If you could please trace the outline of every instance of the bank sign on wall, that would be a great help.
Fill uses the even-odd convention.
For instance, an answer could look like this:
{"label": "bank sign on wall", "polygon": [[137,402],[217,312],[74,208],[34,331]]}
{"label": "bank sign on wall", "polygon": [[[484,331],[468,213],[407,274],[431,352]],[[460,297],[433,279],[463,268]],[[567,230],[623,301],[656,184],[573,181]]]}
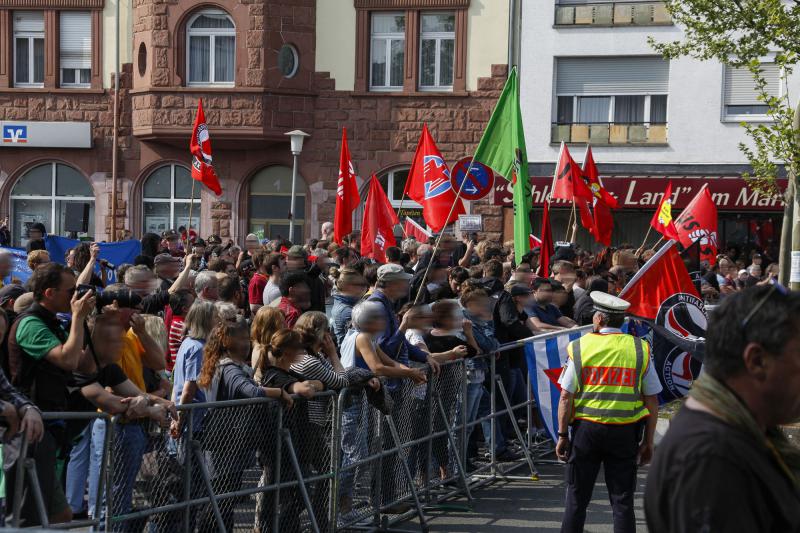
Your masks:
{"label": "bank sign on wall", "polygon": [[[673,182],[673,206],[677,209],[683,209],[704,185],[708,184],[712,197],[720,211],[782,211],[784,204],[780,197],[769,197],[761,196],[749,187],[744,179],[736,177],[648,177],[613,176],[601,178],[606,189],[618,199],[620,209],[655,209],[660,202],[669,181]],[[533,207],[541,207],[550,192],[552,184],[552,177],[531,177]],[[501,178],[496,184],[494,200],[495,205],[512,206],[510,184]],[[560,200],[554,200],[551,205],[555,207],[564,206],[571,206],[571,202]],[[787,185],[787,179],[778,179],[779,189],[783,192]]]}
{"label": "bank sign on wall", "polygon": [[30,147],[47,148],[91,148],[91,124],[87,122],[45,122],[23,121],[0,121],[0,133],[2,137],[0,148],[26,148]]}

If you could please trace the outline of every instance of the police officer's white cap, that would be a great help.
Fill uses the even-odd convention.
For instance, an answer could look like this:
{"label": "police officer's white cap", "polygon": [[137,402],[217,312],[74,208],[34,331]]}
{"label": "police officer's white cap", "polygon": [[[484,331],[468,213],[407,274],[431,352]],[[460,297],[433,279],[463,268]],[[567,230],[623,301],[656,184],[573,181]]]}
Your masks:
{"label": "police officer's white cap", "polygon": [[593,302],[595,310],[601,312],[609,314],[624,314],[626,310],[630,307],[630,303],[622,299],[606,293],[598,291],[592,291],[589,295]]}

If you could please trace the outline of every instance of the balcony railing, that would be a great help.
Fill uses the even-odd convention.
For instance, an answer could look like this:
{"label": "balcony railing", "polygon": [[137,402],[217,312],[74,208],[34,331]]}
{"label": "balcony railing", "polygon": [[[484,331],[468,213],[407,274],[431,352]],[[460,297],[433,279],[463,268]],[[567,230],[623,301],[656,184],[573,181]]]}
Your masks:
{"label": "balcony railing", "polygon": [[566,3],[557,3],[556,9],[555,25],[569,27],[592,26],[639,26],[672,25],[673,21],[663,2],[654,2],[605,2],[573,4]]}
{"label": "balcony railing", "polygon": [[667,145],[667,124],[661,123],[627,124],[605,123],[577,124],[565,124],[553,123],[551,130],[551,143],[565,142],[572,143],[590,143],[594,145]]}

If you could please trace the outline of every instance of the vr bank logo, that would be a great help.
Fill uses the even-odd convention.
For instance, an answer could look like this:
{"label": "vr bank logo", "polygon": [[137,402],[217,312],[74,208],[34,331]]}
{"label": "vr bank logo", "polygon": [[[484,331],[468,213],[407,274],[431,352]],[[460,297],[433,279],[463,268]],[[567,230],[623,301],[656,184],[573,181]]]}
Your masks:
{"label": "vr bank logo", "polygon": [[16,144],[21,143],[27,143],[27,126],[21,125],[4,125],[2,133],[4,143],[12,143]]}

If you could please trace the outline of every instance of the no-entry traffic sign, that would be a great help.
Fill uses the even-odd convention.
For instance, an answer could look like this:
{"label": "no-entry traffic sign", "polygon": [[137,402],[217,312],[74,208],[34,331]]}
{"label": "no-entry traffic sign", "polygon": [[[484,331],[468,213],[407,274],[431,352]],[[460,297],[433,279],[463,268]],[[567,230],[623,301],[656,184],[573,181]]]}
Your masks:
{"label": "no-entry traffic sign", "polygon": [[[473,163],[470,170],[471,157],[460,159],[454,166],[451,173],[451,184],[456,191],[461,187],[461,183],[466,179],[460,196],[466,200],[477,200],[487,196],[494,186],[494,175],[492,169],[481,163]],[[466,174],[469,169],[469,176]]]}

